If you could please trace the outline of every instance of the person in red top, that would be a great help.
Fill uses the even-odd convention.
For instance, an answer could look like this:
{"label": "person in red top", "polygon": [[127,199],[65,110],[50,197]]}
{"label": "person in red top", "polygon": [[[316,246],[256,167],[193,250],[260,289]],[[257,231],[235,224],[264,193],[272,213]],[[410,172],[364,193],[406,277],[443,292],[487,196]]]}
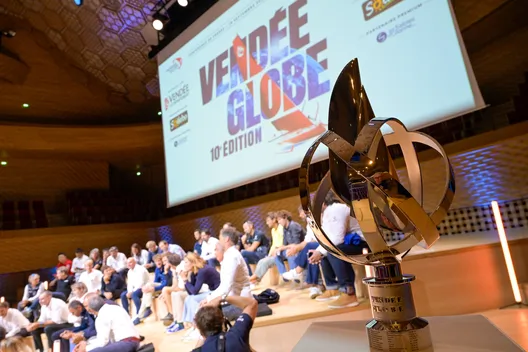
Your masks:
{"label": "person in red top", "polygon": [[71,271],[72,265],[72,260],[68,259],[66,255],[67,254],[61,253],[58,254],[58,263],[56,266],[56,271],[57,271],[59,267],[67,267],[69,272],[72,274],[75,274]]}

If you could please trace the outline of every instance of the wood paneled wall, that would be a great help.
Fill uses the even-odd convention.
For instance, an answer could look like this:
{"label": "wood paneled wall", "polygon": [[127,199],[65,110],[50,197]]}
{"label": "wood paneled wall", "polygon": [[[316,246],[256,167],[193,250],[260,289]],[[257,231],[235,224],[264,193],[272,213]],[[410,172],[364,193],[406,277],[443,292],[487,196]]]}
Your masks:
{"label": "wood paneled wall", "polygon": [[7,165],[0,167],[0,201],[7,200],[45,200],[46,210],[50,213],[55,213],[64,210],[65,195],[68,190],[83,189],[109,189],[108,163],[101,161],[62,160],[5,158]]}

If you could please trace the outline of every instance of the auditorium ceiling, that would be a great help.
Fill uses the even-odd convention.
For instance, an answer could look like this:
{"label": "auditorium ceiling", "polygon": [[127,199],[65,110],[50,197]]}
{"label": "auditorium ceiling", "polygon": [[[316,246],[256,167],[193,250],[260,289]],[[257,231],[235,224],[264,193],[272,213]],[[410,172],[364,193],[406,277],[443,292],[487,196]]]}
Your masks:
{"label": "auditorium ceiling", "polygon": [[[148,59],[149,46],[142,35],[145,26],[150,26],[151,12],[156,0],[85,0],[83,6],[77,8],[72,0],[0,0],[0,30],[16,30],[15,38],[2,38],[0,56],[0,124],[18,124],[18,131],[28,131],[36,125],[41,125],[81,126],[92,125],[95,132],[102,125],[109,130],[112,126],[126,124],[146,129],[144,140],[136,129],[131,139],[126,136],[117,141],[114,133],[89,133],[89,143],[84,143],[81,132],[68,133],[68,128],[54,129],[53,138],[39,135],[44,145],[38,151],[24,146],[25,140],[16,140],[16,134],[7,139],[0,135],[0,151],[2,155],[24,156],[29,149],[33,150],[33,155],[48,157],[74,155],[84,148],[83,157],[106,160],[115,163],[159,163],[163,157],[159,110],[159,92],[156,61]],[[516,94],[518,85],[524,80],[524,72],[528,71],[528,0],[452,0],[475,73],[486,102],[493,105],[506,102]],[[123,139],[128,143],[129,157],[105,152],[123,146]],[[69,154],[66,147],[76,142],[61,143],[61,139],[81,138]],[[34,132],[20,132],[20,139]]]}

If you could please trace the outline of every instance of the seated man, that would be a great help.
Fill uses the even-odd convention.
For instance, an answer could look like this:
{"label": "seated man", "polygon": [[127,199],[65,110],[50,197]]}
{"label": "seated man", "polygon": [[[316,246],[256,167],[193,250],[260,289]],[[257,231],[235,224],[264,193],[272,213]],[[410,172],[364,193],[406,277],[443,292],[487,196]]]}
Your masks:
{"label": "seated man", "polygon": [[29,276],[28,280],[28,284],[25,286],[22,301],[18,305],[18,309],[23,311],[24,316],[25,316],[31,321],[33,321],[38,313],[39,303],[39,298],[40,294],[44,291],[44,285],[40,281],[40,275],[34,273]]}
{"label": "seated man", "polygon": [[164,253],[163,252],[158,246],[155,241],[149,241],[146,243],[146,247],[148,251],[148,255],[147,262],[144,266],[146,267],[149,272],[154,272],[156,267],[156,266],[153,259],[155,255]]}
{"label": "seated man", "polygon": [[[217,351],[221,350],[226,351],[251,351],[249,340],[250,332],[257,314],[258,308],[258,302],[252,297],[224,296],[226,297],[217,297],[211,301],[205,306],[199,309],[195,317],[195,324],[202,337],[193,351]],[[238,318],[233,326],[224,334],[223,329],[224,317],[220,305],[223,299],[228,303],[242,310],[242,314]],[[222,334],[224,338],[221,339]]]}
{"label": "seated man", "polygon": [[50,288],[54,288],[54,297],[64,299],[62,300],[67,301],[71,294],[72,290],[72,286],[75,282],[74,276],[70,274],[70,270],[66,267],[61,267],[57,269],[56,278],[49,283]]}
{"label": "seated man", "polygon": [[268,212],[266,219],[266,223],[271,231],[272,243],[269,251],[268,256],[262,259],[257,263],[257,267],[255,273],[249,278],[252,283],[258,283],[270,268],[276,265],[275,259],[276,255],[276,250],[283,245],[283,230],[282,226],[278,223],[277,216],[276,212]]}
{"label": "seated man", "polygon": [[151,306],[153,298],[158,296],[162,291],[164,287],[172,285],[172,271],[170,270],[165,271],[162,259],[162,255],[156,255],[153,259],[156,265],[154,280],[142,287],[143,296],[141,306],[138,315],[141,319],[145,319],[152,314]]}
{"label": "seated man", "polygon": [[[106,303],[104,298],[97,296],[90,296],[87,303],[87,310],[92,314],[96,316],[95,322],[96,336],[88,341],[81,341],[75,348],[74,352],[85,352],[89,351],[98,352],[136,352],[140,343],[140,336],[134,326],[128,314],[120,307],[116,305]],[[146,271],[145,267],[140,267],[142,268]]]}
{"label": "seated man", "polygon": [[180,274],[183,269],[182,262],[182,258],[175,254],[170,253],[163,256],[162,259],[166,274],[170,271],[172,279],[172,285],[168,285],[163,288],[161,297],[167,308],[167,315],[161,320],[166,321],[172,321],[179,318],[180,319],[183,312],[183,305],[187,294],[183,280],[180,279]]}
{"label": "seated man", "polygon": [[127,258],[125,254],[119,252],[118,247],[114,246],[109,249],[109,254],[105,264],[111,267],[119,274],[126,280],[126,275],[128,270],[127,267]]}
{"label": "seated man", "polygon": [[127,261],[128,270],[127,279],[127,290],[121,294],[121,302],[122,306],[128,314],[129,310],[129,299],[132,299],[134,303],[136,311],[133,315],[134,323],[136,325],[140,323],[140,320],[138,316],[139,310],[141,306],[141,299],[143,295],[142,289],[149,281],[149,274],[146,268],[136,263],[135,259],[131,257]]}
{"label": "seated man", "polygon": [[126,284],[121,275],[115,272],[114,268],[107,266],[103,266],[102,270],[103,272],[103,277],[101,286],[101,290],[102,294],[106,299],[115,300],[121,297],[122,292],[126,290]]}
{"label": "seated man", "polygon": [[[70,352],[70,339],[74,337],[75,334],[80,333],[87,340],[92,337],[96,335],[95,326],[95,321],[93,317],[88,312],[84,307],[82,302],[74,300],[68,306],[70,313],[74,316],[80,318],[80,323],[72,328],[69,328],[57,331],[52,335],[52,341],[60,340],[60,352]],[[53,352],[59,352],[58,350]]]}
{"label": "seated man", "polygon": [[45,350],[40,334],[45,333],[48,341],[48,347],[51,351],[53,347],[53,341],[52,337],[53,333],[59,330],[72,327],[72,324],[67,323],[69,311],[66,303],[60,299],[52,297],[52,293],[49,291],[45,291],[39,296],[39,300],[41,307],[41,313],[37,322],[28,325],[27,329],[33,336],[36,349],[44,352]]}
{"label": "seated man", "polygon": [[85,271],[81,273],[77,282],[81,282],[85,284],[89,292],[93,292],[100,293],[102,283],[103,275],[101,271],[94,269],[94,262],[89,258],[84,265]]}
{"label": "seated man", "polygon": [[85,262],[89,260],[88,256],[84,254],[84,252],[81,248],[77,248],[75,253],[75,257],[72,262],[72,266],[71,269],[75,276],[76,281],[78,281],[80,276],[85,270]]}
{"label": "seated man", "polygon": [[0,302],[0,329],[3,329],[2,333],[4,338],[8,338],[13,336],[17,336],[24,337],[30,336],[30,334],[27,330],[27,328],[30,323],[28,319],[17,309],[9,308],[9,302]]}
{"label": "seated man", "polygon": [[284,260],[288,260],[289,268],[291,269],[295,267],[295,255],[288,255],[286,250],[295,245],[301,243],[304,239],[304,232],[300,224],[292,220],[291,214],[287,211],[283,210],[277,213],[278,222],[283,228],[283,246],[279,247],[276,252],[276,263],[278,270],[281,275],[286,272],[286,268],[284,264]]}
{"label": "seated man", "polygon": [[[319,266],[316,264],[309,264],[308,257],[310,251],[317,249],[319,244],[311,228],[307,225],[306,234],[304,241],[298,244],[288,246],[286,253],[287,256],[295,256],[295,267],[282,275],[283,279],[287,281],[293,280],[298,281],[302,281],[304,271],[306,270],[307,274],[305,278],[305,282],[310,285],[310,298],[313,299],[322,294],[322,290],[317,286],[319,283]],[[304,220],[306,220],[306,216],[302,208],[299,206],[299,217]]]}
{"label": "seated man", "polygon": [[269,247],[269,241],[265,234],[259,230],[255,230],[253,223],[250,221],[246,221],[243,225],[244,233],[245,233],[242,237],[241,244],[243,247],[241,253],[248,267],[249,275],[253,275],[249,264],[257,264],[259,260],[263,259],[267,255]]}
{"label": "seated man", "polygon": [[216,248],[216,244],[217,244],[219,240],[211,235],[211,232],[208,230],[202,230],[201,233],[202,244],[201,251],[202,251],[201,256],[209,265],[214,266],[218,266],[219,264],[216,258],[215,252]]}

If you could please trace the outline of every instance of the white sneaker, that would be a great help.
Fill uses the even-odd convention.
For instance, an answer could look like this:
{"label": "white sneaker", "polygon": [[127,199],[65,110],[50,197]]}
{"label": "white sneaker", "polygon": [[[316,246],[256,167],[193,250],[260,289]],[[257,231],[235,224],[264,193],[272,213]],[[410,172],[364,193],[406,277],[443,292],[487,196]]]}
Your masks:
{"label": "white sneaker", "polygon": [[313,286],[315,287],[310,287],[309,291],[309,295],[310,299],[314,299],[319,296],[323,293],[319,287],[317,287]]}
{"label": "white sneaker", "polygon": [[282,274],[283,279],[289,281],[298,281],[298,282],[302,280],[302,273],[303,272],[299,273],[294,269],[291,270]]}

